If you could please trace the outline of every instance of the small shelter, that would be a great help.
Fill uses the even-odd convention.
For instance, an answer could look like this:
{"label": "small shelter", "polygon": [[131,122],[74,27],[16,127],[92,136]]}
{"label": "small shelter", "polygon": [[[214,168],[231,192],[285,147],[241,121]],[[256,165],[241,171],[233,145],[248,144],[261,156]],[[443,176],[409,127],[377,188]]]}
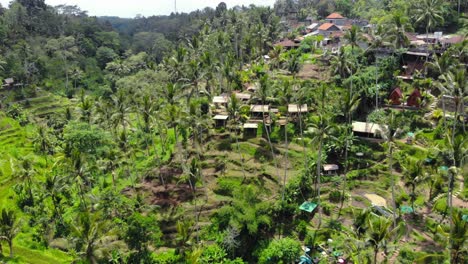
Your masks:
{"label": "small shelter", "polygon": [[386,128],[386,126],[377,124],[376,123],[362,122],[361,122],[356,121],[352,123],[354,135],[364,137],[368,137],[372,136],[376,137],[380,135]]}
{"label": "small shelter", "polygon": [[240,100],[240,101],[247,102],[249,99],[250,101],[251,96],[250,94],[244,93],[235,93],[236,98]]}
{"label": "small shelter", "polygon": [[246,123],[243,125],[244,137],[255,137],[257,136],[258,124],[256,123]]}
{"label": "small shelter", "polygon": [[16,83],[14,79],[15,78],[5,78],[3,82],[2,87],[6,89],[11,89],[15,87],[22,86],[22,84],[20,83]]}
{"label": "small shelter", "polygon": [[213,98],[213,102],[214,104],[223,105],[227,105],[228,101],[228,98],[224,96],[214,96]]}
{"label": "small shelter", "polygon": [[391,93],[389,97],[389,101],[390,100],[392,105],[399,105],[401,104],[401,100],[403,97],[403,95],[401,89],[398,87],[391,92]]}
{"label": "small shelter", "polygon": [[420,92],[419,89],[415,89],[410,95],[407,100],[407,106],[415,107],[419,107],[420,105],[421,99],[422,97]]}
{"label": "small shelter", "polygon": [[289,39],[285,39],[285,40],[275,43],[274,46],[281,46],[287,50],[288,50],[299,47],[300,45],[300,43],[297,43]]}
{"label": "small shelter", "polygon": [[258,118],[263,119],[263,113],[264,113],[268,114],[270,109],[269,106],[270,105],[252,105],[250,110],[252,119],[253,118]]}
{"label": "small shelter", "polygon": [[300,105],[294,104],[289,104],[288,107],[288,113],[291,114],[306,113],[308,112],[308,108],[307,104]]}
{"label": "small shelter", "polygon": [[215,115],[213,118],[213,119],[215,122],[215,127],[222,127],[226,126],[226,122],[228,118],[228,115]]}
{"label": "small shelter", "polygon": [[324,172],[328,175],[333,175],[337,174],[338,169],[339,171],[339,166],[335,164],[324,164],[323,167]]}

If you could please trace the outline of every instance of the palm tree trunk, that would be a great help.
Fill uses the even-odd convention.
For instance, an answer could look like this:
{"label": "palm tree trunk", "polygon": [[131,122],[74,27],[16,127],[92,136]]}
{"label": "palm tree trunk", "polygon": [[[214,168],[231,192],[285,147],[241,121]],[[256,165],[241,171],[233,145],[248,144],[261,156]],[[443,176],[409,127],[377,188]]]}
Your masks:
{"label": "palm tree trunk", "polygon": [[374,249],[374,262],[372,263],[377,264],[377,261],[378,249],[376,246]]}
{"label": "palm tree trunk", "polygon": [[287,127],[289,116],[289,111],[288,114],[286,116],[286,123],[284,127],[285,143],[285,166],[284,171],[283,186],[282,197],[282,201],[284,201],[285,191],[287,175],[288,168],[289,164],[288,159],[288,149],[289,145],[288,142]]}
{"label": "palm tree trunk", "polygon": [[389,165],[391,181],[392,202],[393,210],[392,215],[393,213],[393,221],[394,227],[395,229],[397,225],[396,222],[396,211],[395,192],[395,179],[393,173],[393,159],[392,161],[393,150],[391,146],[391,141],[388,142],[389,146]]}
{"label": "palm tree trunk", "polygon": [[[320,196],[321,178],[321,165],[323,141],[323,137],[324,136],[320,135],[320,139],[319,146],[317,161],[317,177],[316,184],[317,196],[317,200],[320,207]],[[321,211],[319,208],[319,223],[321,223]]]}
{"label": "palm tree trunk", "polygon": [[[269,130],[266,124],[265,113],[264,107],[264,103],[262,100],[263,105],[262,106],[262,112],[263,122],[264,128],[266,132],[267,138],[271,152],[275,168],[277,176],[278,176],[278,182],[280,185],[281,179],[280,174],[278,169],[278,165],[276,159],[276,158],[273,147],[271,141],[270,137]],[[270,123],[270,127],[271,129],[271,125]]]}
{"label": "palm tree trunk", "polygon": [[9,256],[11,258],[13,258],[14,254],[13,253],[13,238],[9,238],[11,239],[8,239],[9,251],[10,249]]}

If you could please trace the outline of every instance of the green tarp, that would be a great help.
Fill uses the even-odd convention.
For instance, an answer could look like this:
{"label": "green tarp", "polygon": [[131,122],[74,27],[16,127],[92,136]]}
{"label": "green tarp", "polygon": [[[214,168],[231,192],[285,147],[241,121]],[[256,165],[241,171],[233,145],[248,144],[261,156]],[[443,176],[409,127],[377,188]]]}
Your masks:
{"label": "green tarp", "polygon": [[413,211],[412,207],[404,205],[403,204],[400,208],[401,212],[404,214],[414,213],[413,212]]}
{"label": "green tarp", "polygon": [[463,215],[462,217],[462,221],[463,220],[466,222],[468,222],[468,215]]}
{"label": "green tarp", "polygon": [[298,208],[301,210],[311,213],[317,206],[317,204],[310,202],[305,202]]}

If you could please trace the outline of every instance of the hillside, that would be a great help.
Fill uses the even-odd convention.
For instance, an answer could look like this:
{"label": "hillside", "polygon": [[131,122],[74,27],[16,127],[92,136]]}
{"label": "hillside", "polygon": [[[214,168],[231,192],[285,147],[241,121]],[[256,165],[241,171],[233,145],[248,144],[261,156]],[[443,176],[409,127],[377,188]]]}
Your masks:
{"label": "hillside", "polygon": [[256,6],[230,8],[221,2],[216,9],[202,7],[193,13],[123,19],[111,16],[91,17],[77,6],[49,6],[42,0],[15,0],[6,8],[0,7],[0,257],[0,263],[231,263],[466,263],[468,210],[468,139],[466,130],[468,79],[468,38],[466,34],[467,4],[454,1],[427,0],[389,1],[278,0],[273,8]]}

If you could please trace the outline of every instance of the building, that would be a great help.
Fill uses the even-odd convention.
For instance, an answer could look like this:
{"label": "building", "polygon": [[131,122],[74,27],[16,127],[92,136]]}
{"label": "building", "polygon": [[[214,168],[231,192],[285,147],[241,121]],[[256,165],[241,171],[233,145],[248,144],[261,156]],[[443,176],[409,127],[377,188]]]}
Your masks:
{"label": "building", "polygon": [[326,175],[333,175],[337,174],[338,169],[339,171],[339,166],[335,164],[324,164],[323,167],[323,169]]}
{"label": "building", "polygon": [[280,46],[287,50],[288,50],[299,47],[300,45],[300,43],[293,41],[289,39],[284,39],[286,40],[283,40],[274,44],[274,46]]}
{"label": "building", "polygon": [[308,108],[307,104],[301,105],[293,104],[289,104],[288,107],[288,113],[291,114],[306,113],[308,112]]}
{"label": "building", "polygon": [[318,29],[318,34],[322,35],[326,37],[330,36],[333,32],[338,32],[342,30],[334,24],[332,23],[323,23]]}
{"label": "building", "polygon": [[327,16],[325,20],[329,23],[334,24],[338,26],[342,26],[346,25],[347,21],[347,18],[344,17],[338,13],[333,13],[328,16]]}
{"label": "building", "polygon": [[352,121],[353,133],[355,136],[364,137],[376,137],[381,136],[381,134],[385,131],[387,127],[383,125],[375,124],[377,123],[362,122],[354,121],[353,123]]}
{"label": "building", "polygon": [[410,95],[407,100],[407,106],[415,107],[419,107],[420,105],[421,99],[422,97],[420,92],[419,89],[415,89]]}
{"label": "building", "polygon": [[258,124],[256,123],[245,123],[243,126],[244,137],[246,138],[249,137],[256,137],[257,135],[258,128]]}
{"label": "building", "polygon": [[226,122],[228,118],[228,115],[215,115],[213,118],[213,119],[215,123],[215,127],[222,127],[226,126]]}
{"label": "building", "polygon": [[391,92],[391,93],[389,97],[390,103],[393,105],[401,105],[401,101],[403,97],[403,94],[400,88],[398,87]]}

